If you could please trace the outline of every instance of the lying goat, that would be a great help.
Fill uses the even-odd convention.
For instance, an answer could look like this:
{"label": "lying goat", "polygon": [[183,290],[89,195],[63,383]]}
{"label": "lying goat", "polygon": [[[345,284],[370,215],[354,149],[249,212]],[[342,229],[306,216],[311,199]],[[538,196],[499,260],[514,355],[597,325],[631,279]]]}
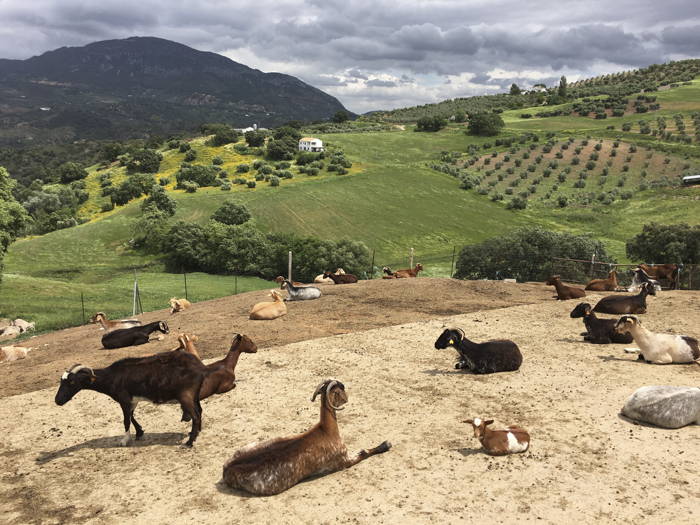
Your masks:
{"label": "lying goat", "polygon": [[654,333],[646,329],[638,318],[632,315],[627,315],[620,318],[615,329],[620,333],[630,333],[639,348],[639,359],[653,364],[689,363],[696,362],[700,364],[700,347],[697,339],[688,336]]}
{"label": "lying goat", "polygon": [[134,417],[134,411],[139,401],[146,400],[158,404],[172,402],[179,402],[183,411],[189,415],[192,420],[192,426],[186,446],[191,447],[200,431],[202,410],[199,400],[200,391],[206,374],[206,368],[197,358],[180,350],[177,350],[141,358],[128,358],[117,361],[106,368],[94,370],[82,365],[74,365],[62,375],[58,391],[55,397],[56,404],[61,406],[67,403],[81,390],[91,390],[105,394],[120,404],[123,413],[125,432],[122,445],[126,446],[130,440],[130,424],[133,423],[136,433],[136,439],[140,439],[144,433],[143,429]]}
{"label": "lying goat", "polygon": [[180,298],[180,299],[172,297],[169,302],[171,309],[171,315],[178,312],[185,310],[191,306],[191,302],[186,299]]}
{"label": "lying goat", "polygon": [[[109,349],[120,348],[135,345],[140,345],[150,342],[150,333],[158,331],[164,334],[169,334],[169,329],[167,323],[163,321],[159,321],[140,326],[116,330],[108,333],[103,336],[101,341],[104,348]],[[162,335],[157,338],[162,340]]]}
{"label": "lying goat", "polygon": [[467,339],[462,329],[446,329],[435,342],[435,349],[442,349],[452,346],[458,351],[460,358],[455,365],[455,369],[469,369],[476,374],[483,374],[518,370],[522,362],[522,355],[518,347],[514,342],[507,340],[494,340],[481,343],[475,343]]}
{"label": "lying goat", "polygon": [[550,277],[545,284],[554,286],[556,290],[558,300],[567,300],[577,298],[585,297],[586,295],[585,291],[579,288],[565,285],[560,281],[560,276],[556,275]]}
{"label": "lying goat", "polygon": [[639,294],[633,296],[619,295],[610,295],[603,298],[599,301],[593,309],[594,312],[613,314],[642,314],[646,313],[647,309],[646,299],[647,295],[656,295],[654,287],[648,283],[643,283]]}
{"label": "lying goat", "polygon": [[[288,280],[284,280],[283,285],[288,294],[286,301],[296,301],[318,299],[321,295],[320,289],[312,286],[305,286],[301,287],[295,286]],[[344,277],[344,275],[338,277]]]}
{"label": "lying goat", "polygon": [[99,323],[102,329],[108,332],[110,332],[121,329],[130,328],[137,326],[141,326],[141,320],[135,319],[109,320],[104,312],[98,312],[90,318],[90,323],[94,324]]}
{"label": "lying goat", "polygon": [[351,467],[373,455],[385,452],[391,448],[391,444],[385,441],[373,449],[360,451],[354,458],[350,458],[338,428],[336,413],[348,400],[344,385],[338,381],[330,379],[318,385],[310,401],[321,395],[321,411],[319,423],[304,433],[287,437],[252,443],[240,449],[223,465],[223,481],[232,488],[244,490],[257,495],[273,495],[283,492],[303,480],[316,475],[325,474]]}
{"label": "lying goat", "polygon": [[606,319],[598,318],[593,311],[590,303],[579,303],[570,314],[571,318],[582,318],[587,331],[584,335],[584,340],[587,340],[594,344],[626,343],[630,343],[634,340],[630,334],[621,334],[615,330],[617,319]]}
{"label": "lying goat", "polygon": [[524,452],[528,450],[530,442],[530,436],[526,430],[516,425],[509,426],[505,429],[494,430],[486,428],[495,421],[489,420],[484,421],[479,418],[475,418],[462,421],[472,425],[474,431],[474,435],[480,442],[488,454],[497,456]]}
{"label": "lying goat", "polygon": [[632,271],[633,276],[631,284],[626,291],[633,292],[638,292],[641,288],[644,283],[648,283],[653,287],[655,291],[661,291],[660,283],[656,280],[650,278],[650,277],[643,269],[638,267]]}

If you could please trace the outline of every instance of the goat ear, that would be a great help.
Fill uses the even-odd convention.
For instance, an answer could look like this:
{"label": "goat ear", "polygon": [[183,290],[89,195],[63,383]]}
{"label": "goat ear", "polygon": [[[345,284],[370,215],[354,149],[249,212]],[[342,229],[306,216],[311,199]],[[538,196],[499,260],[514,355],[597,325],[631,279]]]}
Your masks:
{"label": "goat ear", "polygon": [[486,426],[490,425],[494,423],[494,420],[487,420],[483,422],[483,425]]}
{"label": "goat ear", "polygon": [[467,419],[462,421],[462,422],[466,423],[473,424],[473,420],[471,419]]}

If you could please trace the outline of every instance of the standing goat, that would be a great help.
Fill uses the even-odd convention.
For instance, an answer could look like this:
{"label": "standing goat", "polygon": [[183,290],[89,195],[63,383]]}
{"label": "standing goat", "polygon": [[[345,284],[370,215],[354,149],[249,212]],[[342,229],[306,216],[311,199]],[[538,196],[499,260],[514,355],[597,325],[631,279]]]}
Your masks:
{"label": "standing goat", "polygon": [[355,275],[349,274],[339,274],[341,275],[332,274],[329,272],[325,272],[323,275],[324,278],[328,278],[332,279],[335,284],[346,284],[357,283],[358,279]]}
{"label": "standing goat", "polygon": [[90,323],[99,323],[105,332],[110,332],[121,329],[130,328],[137,326],[141,326],[141,321],[137,319],[125,319],[112,321],[108,320],[104,312],[98,312],[90,318]]}
{"label": "standing goat", "polygon": [[413,278],[417,277],[418,273],[423,270],[423,267],[419,262],[414,268],[410,269],[404,269],[398,270],[393,272],[394,277],[398,279],[399,278]]}
{"label": "standing goat", "polygon": [[643,283],[639,294],[633,296],[619,295],[612,295],[602,298],[593,309],[594,312],[613,314],[642,314],[646,313],[647,309],[646,299],[647,295],[656,295],[656,291],[652,285],[648,283]]}
{"label": "standing goat", "polygon": [[[104,348],[111,349],[144,344],[150,342],[150,333],[158,331],[164,334],[169,334],[169,329],[167,323],[163,321],[157,321],[146,325],[123,329],[115,330],[104,335],[101,340]],[[162,339],[161,335],[158,339]]]}
{"label": "standing goat", "polygon": [[290,301],[312,300],[318,298],[322,295],[320,289],[312,286],[303,286],[301,287],[295,286],[288,280],[284,280],[282,287],[287,290],[288,296],[285,300]]}
{"label": "standing goat", "polygon": [[460,359],[455,365],[455,369],[469,369],[476,374],[484,374],[519,370],[522,362],[522,355],[518,347],[514,342],[507,340],[494,340],[481,343],[474,343],[466,338],[463,329],[446,329],[435,342],[435,349],[444,349],[452,345],[459,353]]}
{"label": "standing goat", "polygon": [[620,333],[630,333],[639,348],[639,359],[653,364],[690,363],[695,362],[700,364],[700,347],[697,339],[688,336],[654,333],[643,327],[641,322],[635,315],[627,315],[620,318],[615,329]]}
{"label": "standing goat", "polygon": [[134,417],[134,411],[139,401],[147,400],[157,404],[172,402],[179,402],[183,411],[189,415],[192,420],[192,426],[186,446],[191,447],[200,431],[202,410],[199,400],[200,391],[206,374],[206,367],[193,356],[180,350],[176,350],[141,358],[128,358],[117,361],[106,368],[93,370],[83,365],[74,365],[62,375],[59,388],[55,397],[56,404],[61,406],[67,403],[81,390],[91,390],[102,393],[110,397],[119,404],[123,412],[125,432],[122,445],[126,446],[130,439],[130,424],[133,423],[136,433],[136,439],[140,439],[144,433],[143,429]]}
{"label": "standing goat", "polygon": [[556,290],[558,300],[566,300],[584,297],[586,296],[585,290],[579,288],[565,285],[561,281],[559,275],[554,275],[547,280],[545,284],[554,286]]}
{"label": "standing goat", "polygon": [[268,301],[257,303],[253,306],[249,314],[249,319],[254,320],[273,320],[287,314],[287,308],[280,293],[275,290],[271,290],[270,295],[273,299],[272,303]]}
{"label": "standing goat", "polygon": [[638,268],[642,269],[649,277],[659,280],[667,280],[671,289],[676,289],[677,285],[679,269],[678,265],[674,264],[668,264],[648,265],[643,263],[638,265]]}
{"label": "standing goat", "polygon": [[498,456],[516,453],[521,453],[528,450],[530,442],[530,436],[526,430],[516,425],[509,426],[505,429],[494,430],[486,428],[495,421],[489,420],[484,421],[478,418],[464,420],[463,422],[471,424],[474,430],[474,435],[480,442],[488,454]]}
{"label": "standing goat", "polygon": [[593,311],[590,303],[579,303],[570,314],[571,318],[582,318],[587,331],[584,335],[584,340],[587,340],[594,344],[626,343],[630,343],[634,340],[631,335],[618,333],[615,329],[617,323],[617,319],[606,319],[598,318]]}
{"label": "standing goat", "polygon": [[354,458],[350,458],[338,428],[336,413],[348,400],[344,385],[338,381],[330,379],[321,383],[313,393],[312,402],[320,395],[321,403],[320,422],[302,434],[250,444],[240,449],[223,465],[223,481],[232,488],[245,490],[256,495],[273,495],[283,492],[303,480],[312,476],[328,473],[351,467],[373,455],[385,452],[391,448],[391,444],[385,441],[373,449],[360,451]]}
{"label": "standing goat", "polygon": [[617,273],[615,269],[609,272],[607,279],[593,279],[586,285],[585,290],[596,291],[614,291],[618,288]]}

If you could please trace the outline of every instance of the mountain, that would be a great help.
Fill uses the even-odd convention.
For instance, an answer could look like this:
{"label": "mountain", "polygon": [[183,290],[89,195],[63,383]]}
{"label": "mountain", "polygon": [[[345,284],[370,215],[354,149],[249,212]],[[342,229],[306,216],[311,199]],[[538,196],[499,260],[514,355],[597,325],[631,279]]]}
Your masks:
{"label": "mountain", "polygon": [[65,47],[24,60],[0,59],[0,144],[10,145],[65,142],[80,139],[121,139],[187,131],[204,122],[224,122],[239,126],[274,126],[290,120],[313,120],[330,118],[337,110],[346,110],[337,99],[289,75],[261,72],[214,53],[199,51],[178,43],[154,37],[134,37],[126,39],[96,42],[82,47]]}

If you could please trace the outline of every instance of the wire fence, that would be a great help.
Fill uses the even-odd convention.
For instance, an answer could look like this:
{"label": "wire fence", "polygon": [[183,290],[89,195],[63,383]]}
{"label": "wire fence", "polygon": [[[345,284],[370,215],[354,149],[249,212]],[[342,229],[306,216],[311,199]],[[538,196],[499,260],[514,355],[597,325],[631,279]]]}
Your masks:
{"label": "wire fence", "polygon": [[[633,270],[639,265],[635,264],[620,264],[590,260],[584,260],[561,258],[552,258],[552,264],[553,274],[560,275],[563,281],[575,283],[586,284],[592,279],[603,279],[608,277],[609,271],[617,270],[617,280],[620,288],[627,288],[632,284]],[[666,280],[659,280],[662,288],[669,289],[674,284],[676,289],[687,290],[700,290],[700,265],[689,264],[680,266],[675,284]]]}

